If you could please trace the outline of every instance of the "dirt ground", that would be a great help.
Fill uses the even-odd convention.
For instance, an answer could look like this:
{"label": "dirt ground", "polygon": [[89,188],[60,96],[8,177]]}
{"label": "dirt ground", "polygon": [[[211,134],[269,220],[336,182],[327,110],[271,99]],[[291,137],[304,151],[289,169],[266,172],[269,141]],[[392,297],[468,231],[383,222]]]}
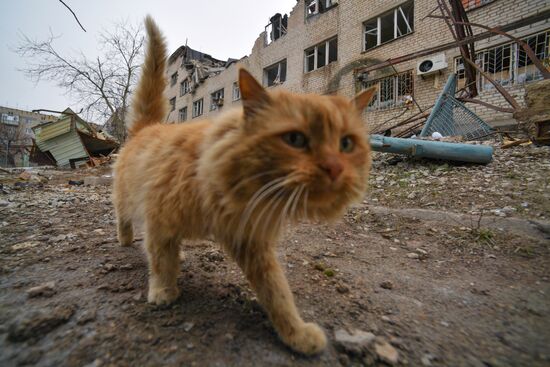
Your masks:
{"label": "dirt ground", "polygon": [[[18,173],[0,175],[0,365],[7,366],[351,366],[388,364],[418,366],[550,366],[550,148],[529,146],[496,151],[494,162],[487,166],[457,165],[376,155],[369,193],[362,204],[350,210],[342,221],[332,225],[305,223],[289,230],[280,245],[280,256],[304,319],[318,322],[327,332],[330,347],[320,356],[307,358],[291,352],[278,339],[238,268],[210,241],[185,243],[179,285],[183,294],[172,307],[155,307],[145,302],[147,269],[139,238],[131,248],[121,248],[117,243],[109,186],[68,185],[68,180],[106,172],[41,170],[37,179],[18,180]],[[342,340],[341,333],[372,333],[373,341],[353,342]]]}

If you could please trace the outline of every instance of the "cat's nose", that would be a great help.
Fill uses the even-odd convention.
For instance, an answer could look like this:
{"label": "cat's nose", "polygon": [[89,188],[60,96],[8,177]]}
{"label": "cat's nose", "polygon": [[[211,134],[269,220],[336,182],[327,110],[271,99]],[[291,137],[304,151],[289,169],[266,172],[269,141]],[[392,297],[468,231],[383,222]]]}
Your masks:
{"label": "cat's nose", "polygon": [[321,169],[326,172],[331,179],[332,181],[336,181],[341,174],[343,170],[343,167],[340,161],[335,157],[330,157],[320,164]]}

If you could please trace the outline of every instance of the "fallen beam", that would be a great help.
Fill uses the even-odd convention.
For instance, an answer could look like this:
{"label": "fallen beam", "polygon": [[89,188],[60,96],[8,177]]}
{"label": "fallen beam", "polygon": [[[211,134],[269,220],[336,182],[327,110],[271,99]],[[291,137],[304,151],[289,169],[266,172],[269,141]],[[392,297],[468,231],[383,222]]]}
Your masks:
{"label": "fallen beam", "polygon": [[387,153],[403,154],[415,157],[473,163],[482,164],[486,164],[492,161],[493,148],[489,146],[435,141],[387,137],[380,135],[371,135],[370,140],[371,148],[375,151]]}

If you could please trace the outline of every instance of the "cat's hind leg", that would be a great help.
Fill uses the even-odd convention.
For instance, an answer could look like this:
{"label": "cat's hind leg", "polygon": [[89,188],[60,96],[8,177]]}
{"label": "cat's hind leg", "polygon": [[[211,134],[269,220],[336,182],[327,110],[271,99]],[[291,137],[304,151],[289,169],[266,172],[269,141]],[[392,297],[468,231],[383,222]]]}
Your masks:
{"label": "cat's hind leg", "polygon": [[124,218],[117,214],[117,234],[120,245],[126,247],[132,245],[134,237],[133,236],[133,229],[132,220]]}
{"label": "cat's hind leg", "polygon": [[293,349],[304,354],[315,354],[321,352],[325,347],[327,342],[325,334],[317,324],[304,322],[301,318],[296,307],[286,278],[276,257],[275,253],[271,248],[259,251],[249,251],[247,255],[236,257],[238,263],[245,273],[261,304],[267,312],[277,332],[283,341]]}
{"label": "cat's hind leg", "polygon": [[117,235],[119,242],[121,246],[131,246],[133,242],[134,237],[132,221],[131,216],[128,214],[129,210],[127,206],[128,204],[124,198],[124,195],[120,187],[119,181],[115,181],[113,196],[113,200],[117,225]]}
{"label": "cat's hind leg", "polygon": [[149,281],[148,302],[159,305],[164,304],[169,304],[176,300],[179,295],[179,291],[177,287],[177,277],[179,273],[180,266],[179,247],[179,241],[169,238],[164,237],[158,230],[156,231],[151,228],[153,226],[148,226],[145,235],[145,246],[149,262]]}

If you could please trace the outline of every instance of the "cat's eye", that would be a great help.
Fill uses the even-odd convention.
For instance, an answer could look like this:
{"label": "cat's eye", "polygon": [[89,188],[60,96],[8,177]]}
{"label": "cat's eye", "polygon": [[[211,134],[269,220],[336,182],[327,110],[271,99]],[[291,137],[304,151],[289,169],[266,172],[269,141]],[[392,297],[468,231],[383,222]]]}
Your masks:
{"label": "cat's eye", "polygon": [[340,146],[340,151],[345,153],[349,153],[352,152],[355,146],[355,144],[353,140],[350,136],[346,136],[342,138],[341,137]]}
{"label": "cat's eye", "polygon": [[307,140],[306,136],[302,133],[298,131],[291,131],[293,132],[289,132],[282,135],[282,139],[289,145],[293,147],[298,149],[302,149],[307,147]]}

